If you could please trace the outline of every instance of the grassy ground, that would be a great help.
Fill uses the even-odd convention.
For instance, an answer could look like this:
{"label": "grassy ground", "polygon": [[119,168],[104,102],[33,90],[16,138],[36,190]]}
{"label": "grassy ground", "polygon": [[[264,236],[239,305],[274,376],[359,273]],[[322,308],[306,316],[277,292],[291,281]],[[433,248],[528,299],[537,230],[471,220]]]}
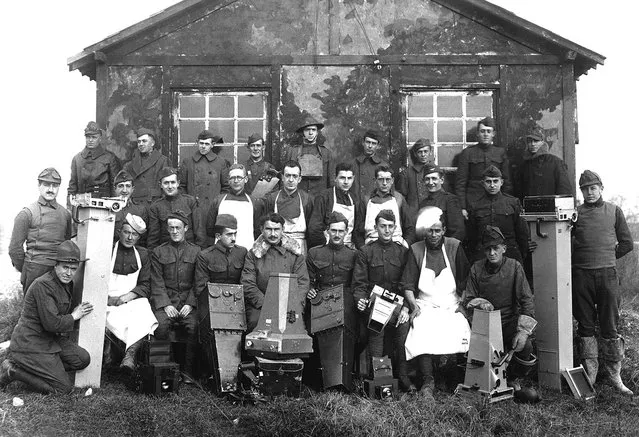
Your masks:
{"label": "grassy ground", "polygon": [[[358,396],[335,393],[312,393],[307,391],[301,399],[281,398],[259,405],[238,405],[192,386],[182,386],[179,394],[158,398],[132,393],[116,376],[106,375],[101,389],[86,398],[82,390],[68,396],[46,396],[30,393],[21,383],[14,383],[0,394],[0,436],[200,436],[411,436],[416,435],[451,436],[520,436],[564,435],[569,436],[633,436],[639,434],[639,405],[637,401],[619,396],[606,386],[597,386],[599,396],[592,402],[586,403],[575,400],[571,395],[542,391],[543,401],[536,405],[527,405],[506,401],[482,408],[443,392],[438,392],[434,404],[419,397],[405,397],[391,402],[369,400]],[[627,349],[622,376],[631,390],[639,393],[639,300],[635,299],[639,288],[637,284],[637,257],[623,259],[619,267],[624,291],[620,329],[627,340]],[[0,300],[0,342],[7,339],[21,304],[20,294],[16,292]],[[16,395],[24,400],[24,407],[14,407],[11,401]]]}

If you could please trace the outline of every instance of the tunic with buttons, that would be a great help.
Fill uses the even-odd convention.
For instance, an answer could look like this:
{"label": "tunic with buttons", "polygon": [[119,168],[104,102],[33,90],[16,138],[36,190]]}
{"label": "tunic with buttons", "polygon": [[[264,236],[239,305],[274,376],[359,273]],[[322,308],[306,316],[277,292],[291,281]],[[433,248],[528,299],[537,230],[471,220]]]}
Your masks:
{"label": "tunic with buttons", "polygon": [[481,235],[487,225],[498,226],[505,238],[507,248],[506,255],[521,262],[527,253],[529,233],[527,224],[521,217],[521,208],[518,198],[500,192],[495,195],[485,194],[475,202],[470,205],[469,216],[469,251],[472,262],[483,258],[483,250],[481,246]]}
{"label": "tunic with buttons", "polygon": [[146,154],[142,154],[136,149],[133,153],[132,159],[124,165],[124,169],[132,176],[135,189],[131,197],[144,203],[148,206],[154,201],[162,197],[162,192],[159,183],[159,173],[162,168],[170,166],[169,159],[156,149]]}
{"label": "tunic with buttons", "polygon": [[377,285],[391,292],[398,293],[401,280],[401,275],[407,259],[408,249],[401,245],[394,242],[382,242],[378,239],[365,245],[358,254],[356,260],[353,273],[352,288],[355,302],[362,298],[368,298],[373,287]]}
{"label": "tunic with buttons", "polygon": [[307,264],[311,286],[319,290],[332,287],[338,285],[343,285],[345,290],[349,290],[351,286],[352,277],[357,251],[356,251],[344,245],[337,246],[330,243],[322,246],[311,248],[308,253]]}
{"label": "tunic with buttons", "polygon": [[368,199],[375,188],[375,182],[376,178],[375,173],[376,168],[381,165],[389,166],[388,162],[387,162],[375,154],[371,156],[361,154],[355,158],[353,162],[354,176],[353,188],[354,195],[365,203]]}
{"label": "tunic with buttons", "polygon": [[454,238],[464,242],[465,232],[465,222],[461,210],[459,200],[456,196],[442,189],[433,193],[429,193],[419,202],[419,209],[429,206],[434,206],[439,208],[444,212],[446,223],[446,231],[445,236]]}
{"label": "tunic with buttons", "polygon": [[207,282],[229,284],[239,284],[247,252],[246,248],[239,246],[235,246],[230,249],[225,248],[219,241],[214,245],[204,250],[198,255],[196,262],[195,276],[196,290],[196,296],[203,292],[206,292],[207,286]]}
{"label": "tunic with buttons", "polygon": [[112,196],[113,182],[115,177],[120,170],[120,164],[114,154],[106,150],[99,145],[92,149],[85,148],[73,158],[71,166],[71,177],[69,181],[68,193],[72,195],[74,194],[91,193],[93,197],[103,198]]}
{"label": "tunic with buttons", "polygon": [[184,159],[180,164],[178,173],[179,175],[180,187],[185,193],[195,197],[199,205],[204,211],[208,211],[208,208],[220,192],[228,190],[228,172],[229,162],[212,151],[204,155],[196,151],[192,156]]}
{"label": "tunic with buttons", "polygon": [[152,204],[149,210],[149,217],[147,245],[149,249],[153,249],[164,243],[169,242],[170,238],[167,227],[167,219],[170,213],[180,211],[187,217],[189,222],[185,237],[187,241],[203,246],[204,244],[204,230],[201,224],[201,219],[199,214],[194,213],[197,208],[197,203],[194,197],[182,194],[178,194],[170,197],[165,196]]}
{"label": "tunic with buttons", "polygon": [[198,307],[194,288],[195,282],[195,268],[197,256],[201,252],[199,247],[186,241],[178,243],[171,242],[165,243],[153,250],[151,258],[152,273],[151,284],[151,301],[154,311],[160,310],[166,306],[173,305],[178,311],[185,305],[189,305],[194,308]]}
{"label": "tunic with buttons", "polygon": [[[147,226],[149,225],[149,210],[145,203],[139,201],[131,198],[127,202],[126,206],[115,214],[114,242],[119,239],[119,231],[126,218],[126,214],[131,214],[142,218]],[[135,247],[146,247],[147,243],[147,232],[141,235]]]}

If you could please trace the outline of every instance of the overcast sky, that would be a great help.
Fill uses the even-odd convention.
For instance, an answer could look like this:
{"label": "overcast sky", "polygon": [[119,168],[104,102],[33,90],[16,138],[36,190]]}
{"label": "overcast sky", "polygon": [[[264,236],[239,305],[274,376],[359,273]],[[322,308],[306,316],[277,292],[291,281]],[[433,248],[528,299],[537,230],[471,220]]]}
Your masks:
{"label": "overcast sky", "polygon": [[[37,193],[35,178],[40,170],[48,166],[59,168],[65,178],[58,200],[63,204],[71,159],[84,146],[83,129],[87,121],[95,119],[95,84],[77,71],[68,73],[67,58],[76,54],[86,47],[177,2],[169,0],[111,0],[107,2],[71,0],[51,1],[37,0],[29,2],[12,1],[3,3],[0,36],[4,61],[0,74],[4,88],[2,110],[4,147],[8,152],[4,160],[5,178],[13,187],[2,209],[0,224],[10,222],[21,207],[35,200]],[[628,3],[617,0],[605,2],[589,0],[493,0],[499,5],[570,40],[607,57],[605,65],[591,71],[578,82],[578,106],[581,144],[577,145],[577,172],[589,168],[599,172],[604,182],[607,198],[617,194],[626,196],[629,205],[639,205],[639,192],[636,180],[630,182],[629,175],[638,171],[636,160],[638,146],[631,127],[639,120],[632,113],[637,96],[636,83],[638,62],[634,53],[637,40],[635,16],[628,11]]]}

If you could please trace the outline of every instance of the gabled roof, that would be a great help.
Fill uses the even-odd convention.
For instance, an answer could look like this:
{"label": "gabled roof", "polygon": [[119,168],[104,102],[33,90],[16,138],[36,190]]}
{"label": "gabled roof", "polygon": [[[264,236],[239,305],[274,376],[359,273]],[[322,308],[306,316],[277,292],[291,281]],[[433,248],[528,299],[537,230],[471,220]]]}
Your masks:
{"label": "gabled roof", "polygon": [[[575,76],[578,77],[599,65],[603,65],[605,57],[528,21],[503,8],[484,0],[431,0],[493,30],[502,35],[542,53],[555,54],[566,60],[573,60],[575,65]],[[203,14],[192,14],[200,8],[205,7],[204,14],[209,14],[232,3],[227,0],[184,0],[97,43],[86,48],[81,52],[67,59],[70,71],[77,70],[95,80],[96,63],[100,61],[101,53],[107,53],[114,48],[143,37],[145,45],[200,18]],[[165,31],[157,31],[168,23],[171,23]]]}

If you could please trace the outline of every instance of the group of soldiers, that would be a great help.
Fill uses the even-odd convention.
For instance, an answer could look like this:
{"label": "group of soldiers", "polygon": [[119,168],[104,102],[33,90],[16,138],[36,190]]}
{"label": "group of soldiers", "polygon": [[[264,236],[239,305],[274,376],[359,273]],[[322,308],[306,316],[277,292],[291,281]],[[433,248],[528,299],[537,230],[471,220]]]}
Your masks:
{"label": "group of soldiers", "polygon": [[[410,148],[410,164],[398,174],[380,155],[380,135],[370,130],[361,137],[361,153],[350,162],[335,163],[322,135],[323,124],[309,116],[299,125],[297,141],[285,146],[283,164],[279,170],[265,160],[265,140],[257,133],[248,139],[249,159],[243,164],[231,164],[218,154],[222,138],[206,130],[198,135],[196,153],[182,159],[177,170],[169,166],[169,160],[157,149],[155,132],[142,128],[137,133],[137,149],[122,169],[117,158],[102,145],[100,127],[93,121],[85,128],[86,147],[73,158],[67,205],[73,209],[80,194],[127,199],[126,207],[116,213],[107,314],[107,330],[126,346],[121,368],[133,370],[142,340],[150,335],[163,340],[178,326],[188,333],[182,377],[190,383],[197,358],[199,322],[209,316],[197,302],[209,283],[242,284],[249,332],[257,325],[271,272],[296,274],[301,310],[308,323],[310,303],[323,288],[342,285],[347,299],[353,299],[358,353],[365,350],[368,358],[391,355],[401,388],[431,397],[434,389],[433,367],[435,357],[467,353],[470,334],[469,321],[475,308],[501,311],[505,350],[515,349],[512,377],[527,374],[536,363],[531,338],[536,325],[531,289],[524,266],[533,248],[518,198],[512,196],[513,182],[505,149],[494,144],[496,122],[488,116],[477,124],[478,143],[461,151],[453,195],[443,189],[445,173],[433,162],[433,143],[421,138]],[[92,305],[86,301],[72,308],[72,278],[81,260],[79,247],[71,239],[74,228],[70,212],[56,202],[62,177],[50,167],[38,175],[39,199],[17,215],[9,251],[13,264],[20,272],[25,294],[24,310],[12,336],[9,358],[0,366],[0,387],[18,379],[43,392],[70,391],[71,383],[65,372],[86,367],[90,359],[86,351],[65,338],[77,320],[92,312]],[[621,209],[602,200],[603,185],[598,174],[586,170],[578,182],[585,199],[574,227],[573,264],[573,306],[578,325],[580,356],[593,383],[597,375],[598,351],[595,327],[597,319],[601,327],[601,356],[607,379],[624,394],[632,394],[619,377],[624,342],[617,332],[619,295],[614,260],[632,250],[632,240]],[[528,134],[525,160],[519,172],[518,196],[573,194],[565,163],[550,152],[542,130],[537,127]],[[405,298],[396,322],[379,333],[366,328],[369,296],[375,285]],[[409,379],[409,362],[416,363],[419,379]]]}

